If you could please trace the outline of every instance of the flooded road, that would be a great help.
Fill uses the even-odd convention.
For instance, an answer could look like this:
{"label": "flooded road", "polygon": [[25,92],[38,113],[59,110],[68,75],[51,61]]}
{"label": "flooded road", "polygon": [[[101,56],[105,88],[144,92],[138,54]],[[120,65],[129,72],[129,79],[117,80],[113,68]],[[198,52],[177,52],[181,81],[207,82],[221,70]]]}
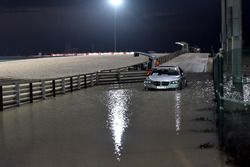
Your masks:
{"label": "flooded road", "polygon": [[[115,166],[120,167],[150,167],[154,166],[159,167],[167,166],[172,167],[221,167],[225,166],[225,159],[217,149],[217,140],[216,133],[212,130],[215,128],[212,99],[212,83],[207,74],[196,74],[190,77],[188,87],[180,91],[144,91],[142,83],[121,85],[98,86],[59,97],[36,103],[25,105],[19,108],[7,110],[0,114],[0,166],[13,167],[66,167],[70,166],[75,167],[111,167]],[[208,129],[213,131],[207,133]],[[203,121],[199,118],[206,118]],[[208,144],[209,148],[205,147]]]}

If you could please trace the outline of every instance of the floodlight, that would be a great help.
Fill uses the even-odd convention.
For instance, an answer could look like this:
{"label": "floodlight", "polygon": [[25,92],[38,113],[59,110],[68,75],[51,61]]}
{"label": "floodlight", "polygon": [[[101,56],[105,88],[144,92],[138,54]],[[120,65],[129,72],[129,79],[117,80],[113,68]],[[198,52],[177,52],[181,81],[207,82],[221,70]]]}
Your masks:
{"label": "floodlight", "polygon": [[115,7],[121,6],[123,2],[123,0],[109,0],[111,4]]}

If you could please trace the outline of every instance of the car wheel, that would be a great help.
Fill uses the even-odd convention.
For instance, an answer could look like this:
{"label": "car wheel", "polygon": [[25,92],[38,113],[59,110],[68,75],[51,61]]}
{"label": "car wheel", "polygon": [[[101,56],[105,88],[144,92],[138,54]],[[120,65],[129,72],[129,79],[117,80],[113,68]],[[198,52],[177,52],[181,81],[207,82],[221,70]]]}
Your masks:
{"label": "car wheel", "polygon": [[177,90],[182,90],[182,82],[179,82]]}

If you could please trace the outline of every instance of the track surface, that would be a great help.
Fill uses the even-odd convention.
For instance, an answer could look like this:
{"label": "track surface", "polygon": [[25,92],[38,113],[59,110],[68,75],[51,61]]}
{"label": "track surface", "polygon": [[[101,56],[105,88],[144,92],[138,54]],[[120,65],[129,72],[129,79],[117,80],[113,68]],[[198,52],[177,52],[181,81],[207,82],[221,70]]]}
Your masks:
{"label": "track surface", "polygon": [[135,57],[131,54],[129,55],[100,55],[84,56],[62,57],[57,57],[34,59],[13,61],[7,62],[0,62],[0,78],[21,79],[43,79],[63,77],[95,72],[101,70],[120,68],[142,63],[149,60],[144,56]]}
{"label": "track surface", "polygon": [[175,65],[180,67],[185,71],[183,72],[190,73],[195,73],[204,72],[208,72],[208,55],[210,54],[204,53],[188,53],[179,56],[173,59],[166,63],[162,64],[163,65]]}

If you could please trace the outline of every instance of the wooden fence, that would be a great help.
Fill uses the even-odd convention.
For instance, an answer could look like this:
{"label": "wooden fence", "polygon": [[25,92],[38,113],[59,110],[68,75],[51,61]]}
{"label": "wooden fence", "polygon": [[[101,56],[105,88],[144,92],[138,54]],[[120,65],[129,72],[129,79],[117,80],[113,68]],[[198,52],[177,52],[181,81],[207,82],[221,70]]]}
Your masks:
{"label": "wooden fence", "polygon": [[4,85],[0,86],[0,99],[1,103],[0,106],[1,111],[7,108],[18,106],[28,103],[32,103],[35,101],[43,99],[44,100],[49,97],[55,97],[58,95],[66,94],[66,93],[81,89],[98,85],[128,83],[141,82],[145,79],[146,75],[146,71],[122,71],[116,70],[118,71],[106,72],[98,72],[90,74],[81,75],[62,78],[55,79],[51,80],[45,80],[37,81],[29,83],[17,83],[9,85]]}
{"label": "wooden fence", "polygon": [[[80,75],[72,76],[61,78],[57,78],[45,80],[37,80],[29,82],[19,82],[11,84],[4,85],[0,85],[0,111],[3,111],[5,109],[18,106],[29,103],[32,103],[36,101],[44,100],[50,97],[56,97],[57,95],[61,95],[78,90],[85,88],[92,87],[97,85],[116,84],[128,83],[143,82],[146,77],[146,71],[145,66],[148,62],[118,69],[111,69],[93,73]],[[170,55],[159,57],[156,59],[161,63],[166,62],[180,54],[180,52],[176,52]]]}

